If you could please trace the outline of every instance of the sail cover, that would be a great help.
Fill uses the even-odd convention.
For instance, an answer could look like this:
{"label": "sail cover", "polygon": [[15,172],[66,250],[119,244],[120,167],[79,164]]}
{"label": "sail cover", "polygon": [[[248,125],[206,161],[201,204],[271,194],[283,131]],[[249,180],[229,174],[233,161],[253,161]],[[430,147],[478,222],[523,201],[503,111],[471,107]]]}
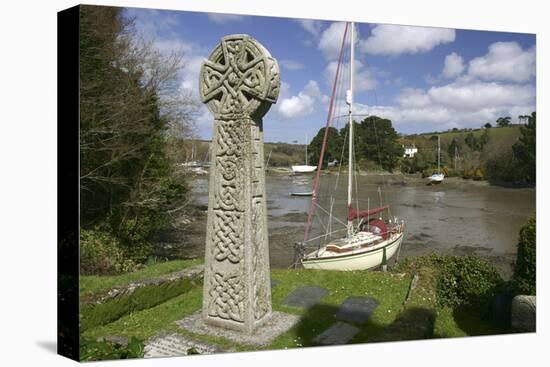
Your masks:
{"label": "sail cover", "polygon": [[384,221],[379,219],[371,219],[368,223],[367,228],[366,228],[368,231],[381,236],[384,240],[388,240],[388,230],[386,225]]}
{"label": "sail cover", "polygon": [[374,215],[383,211],[389,208],[389,205],[387,205],[380,207],[364,211],[359,211],[355,210],[351,205],[348,208],[348,220],[350,221],[356,218],[361,218]]}

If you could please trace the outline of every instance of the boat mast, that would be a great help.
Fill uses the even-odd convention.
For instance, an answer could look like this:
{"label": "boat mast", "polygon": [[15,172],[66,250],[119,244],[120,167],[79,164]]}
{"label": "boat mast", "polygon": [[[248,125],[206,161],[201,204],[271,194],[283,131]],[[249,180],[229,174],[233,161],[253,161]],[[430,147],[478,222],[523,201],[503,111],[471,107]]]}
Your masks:
{"label": "boat mast", "polygon": [[307,149],[308,145],[307,143],[308,137],[307,139],[307,135],[306,133],[305,140],[305,164],[307,167],[308,163],[308,158]]}
{"label": "boat mast", "polygon": [[441,173],[439,169],[439,165],[441,158],[441,145],[439,141],[440,140],[440,136],[438,134],[437,139],[437,173]]}
{"label": "boat mast", "polygon": [[[348,160],[348,199],[347,203],[349,209],[352,204],[352,193],[353,171],[353,118],[352,114],[353,110],[353,77],[354,55],[354,22],[351,22],[350,43],[350,79],[349,90],[347,94],[347,101],[346,101],[349,106],[349,144],[348,151],[349,149]],[[347,228],[347,237],[350,238],[353,234],[353,222],[348,217]]]}

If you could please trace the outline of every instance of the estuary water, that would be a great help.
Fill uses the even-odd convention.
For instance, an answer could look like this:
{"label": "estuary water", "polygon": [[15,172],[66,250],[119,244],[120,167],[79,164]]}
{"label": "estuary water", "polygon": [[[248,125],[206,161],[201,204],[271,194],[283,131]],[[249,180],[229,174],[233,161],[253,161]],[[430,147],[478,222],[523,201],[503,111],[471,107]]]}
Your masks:
{"label": "estuary water", "polygon": [[[534,213],[536,206],[535,188],[506,188],[459,178],[446,178],[442,185],[428,186],[425,180],[415,176],[391,175],[358,175],[355,179],[357,188],[354,192],[354,204],[362,210],[389,203],[392,215],[405,221],[406,233],[399,258],[433,253],[460,255],[474,255],[486,258],[495,264],[505,279],[511,276],[511,265],[515,257],[519,229],[526,219]],[[290,196],[290,192],[311,191],[312,176],[291,176],[287,174],[269,173],[266,177],[266,185],[271,267],[287,267],[291,265],[294,257],[293,243],[303,240],[305,223],[311,198]],[[322,174],[319,204],[313,224],[312,236],[325,233],[332,202],[332,230],[340,229],[346,220],[347,177],[334,174]],[[208,175],[192,178],[191,185],[196,203],[202,206],[208,205]],[[204,254],[204,242],[205,220],[198,227],[195,249],[198,255]]]}

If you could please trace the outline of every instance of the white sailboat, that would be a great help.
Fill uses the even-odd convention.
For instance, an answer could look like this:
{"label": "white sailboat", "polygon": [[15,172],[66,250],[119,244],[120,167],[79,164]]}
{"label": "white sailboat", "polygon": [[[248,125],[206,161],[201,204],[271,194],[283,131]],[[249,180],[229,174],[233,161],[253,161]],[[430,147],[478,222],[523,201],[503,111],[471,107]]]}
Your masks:
{"label": "white sailboat", "polygon": [[428,177],[429,184],[438,184],[442,183],[444,179],[444,175],[440,170],[440,137],[438,134],[438,167],[437,172],[432,173],[432,175]]}
{"label": "white sailboat", "polygon": [[307,136],[306,134],[305,143],[305,164],[303,165],[293,165],[292,164],[291,169],[294,174],[306,173],[310,173],[314,172],[317,168],[317,166],[308,165],[308,156],[307,152],[308,142]]}
{"label": "white sailboat", "polygon": [[[349,153],[347,205],[348,209],[346,231],[346,236],[332,240],[332,236],[328,237],[328,242],[307,254],[307,243],[327,236],[323,235],[313,239],[308,239],[311,221],[312,211],[316,204],[318,186],[314,183],[313,195],[303,243],[298,244],[298,261],[307,269],[338,270],[342,271],[370,269],[386,265],[387,261],[398,251],[404,236],[404,222],[399,220],[395,217],[391,219],[383,219],[381,213],[387,213],[389,218],[389,205],[382,206],[364,211],[355,210],[352,205],[352,196],[354,180],[353,127],[353,73],[354,51],[354,25],[352,21],[351,26],[351,39],[349,89],[346,100],[349,107]],[[322,161],[324,150],[323,144],[320,161]],[[330,107],[327,125],[330,119]],[[347,27],[343,37],[346,37]],[[358,219],[358,223],[353,222]]]}

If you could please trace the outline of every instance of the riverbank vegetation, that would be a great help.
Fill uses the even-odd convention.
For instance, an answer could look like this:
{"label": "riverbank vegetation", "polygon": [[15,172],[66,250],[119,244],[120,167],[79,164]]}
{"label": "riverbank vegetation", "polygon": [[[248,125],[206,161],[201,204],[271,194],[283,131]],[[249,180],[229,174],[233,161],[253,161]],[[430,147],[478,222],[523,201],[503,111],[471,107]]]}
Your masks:
{"label": "riverbank vegetation", "polygon": [[111,274],[131,270],[146,260],[151,253],[150,240],[171,222],[172,217],[185,203],[188,190],[183,175],[176,171],[170,147],[172,137],[183,138],[189,136],[194,105],[188,96],[181,92],[177,84],[177,76],[183,66],[183,56],[177,53],[167,54],[159,52],[150,41],[140,39],[131,20],[124,17],[121,8],[82,6],[80,12],[80,199],[82,274]]}
{"label": "riverbank vegetation", "polygon": [[[449,177],[462,177],[466,179],[485,180],[498,184],[507,185],[532,186],[536,181],[536,111],[529,116],[520,116],[522,121],[526,121],[525,125],[510,124],[511,117],[499,117],[494,124],[487,123],[478,129],[454,129],[444,132],[436,132],[407,135],[399,135],[392,126],[391,120],[375,116],[371,116],[354,125],[356,133],[355,154],[360,169],[376,170],[391,172],[396,170],[409,174],[421,173],[424,177],[430,175],[437,169],[438,155],[438,136],[440,140],[440,163],[442,171]],[[324,168],[331,162],[336,160],[346,164],[347,158],[347,146],[344,142],[347,136],[348,125],[341,130],[329,126],[327,144],[323,161]],[[309,144],[310,161],[318,162],[323,139],[326,128],[321,128]],[[413,147],[417,149],[412,157],[404,157],[405,147]]]}
{"label": "riverbank vegetation", "polygon": [[401,168],[404,173],[422,172],[424,176],[431,174],[437,164],[437,136],[441,141],[441,167],[448,177],[459,176],[467,179],[488,180],[493,183],[504,185],[533,186],[536,181],[536,113],[534,112],[529,116],[521,116],[528,122],[524,125],[513,125],[509,123],[510,118],[498,118],[495,128],[489,123],[479,129],[452,130],[447,132],[411,135],[402,138],[403,143],[410,146],[414,145],[419,150],[414,158],[403,158]]}

